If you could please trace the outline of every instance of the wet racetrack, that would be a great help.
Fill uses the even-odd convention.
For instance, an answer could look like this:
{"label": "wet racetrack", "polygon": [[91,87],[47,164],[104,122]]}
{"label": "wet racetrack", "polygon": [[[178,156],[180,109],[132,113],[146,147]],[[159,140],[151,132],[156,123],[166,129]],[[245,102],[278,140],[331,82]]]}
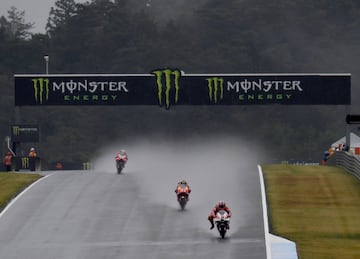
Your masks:
{"label": "wet racetrack", "polygon": [[[253,259],[266,258],[260,186],[254,153],[250,154],[227,142],[216,149],[194,142],[190,151],[180,144],[175,149],[173,145],[159,145],[154,153],[151,146],[142,145],[142,149],[128,147],[129,161],[122,175],[116,175],[111,151],[94,162],[94,171],[58,171],[44,178],[28,190],[0,216],[0,258],[9,259],[15,258],[60,259],[139,258],[199,258],[240,258]],[[230,230],[222,240],[216,230],[209,230],[208,213],[219,199],[226,200],[233,212]],[[177,182],[183,178],[187,179],[193,191],[185,211],[181,211],[176,201],[174,190]]]}

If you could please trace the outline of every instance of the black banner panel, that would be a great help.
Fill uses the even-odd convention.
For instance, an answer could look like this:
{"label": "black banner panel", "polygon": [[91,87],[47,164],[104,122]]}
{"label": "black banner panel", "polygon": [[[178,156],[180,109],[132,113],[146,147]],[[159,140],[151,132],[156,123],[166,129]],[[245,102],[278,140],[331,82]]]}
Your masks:
{"label": "black banner panel", "polygon": [[11,138],[13,142],[39,142],[39,129],[38,125],[11,125]]}
{"label": "black banner panel", "polygon": [[351,74],[187,74],[177,69],[153,70],[150,74],[74,74],[52,75],[15,75],[15,106],[67,105],[158,105],[168,108],[172,105],[254,105],[273,104],[296,105],[349,105],[351,101]]}

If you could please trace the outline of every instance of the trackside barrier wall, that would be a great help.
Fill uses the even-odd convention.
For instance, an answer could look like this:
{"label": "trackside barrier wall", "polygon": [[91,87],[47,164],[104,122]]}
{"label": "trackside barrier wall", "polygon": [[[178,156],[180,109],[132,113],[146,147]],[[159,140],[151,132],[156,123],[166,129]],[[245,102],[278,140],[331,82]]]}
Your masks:
{"label": "trackside barrier wall", "polygon": [[24,170],[36,171],[40,171],[41,169],[41,161],[39,157],[17,156],[19,157],[12,157],[12,167],[14,167],[15,171]]}
{"label": "trackside barrier wall", "polygon": [[342,151],[335,151],[333,155],[329,157],[328,162],[327,160],[326,165],[330,165],[342,167],[349,173],[353,175],[359,179],[360,181],[360,160],[350,152]]}

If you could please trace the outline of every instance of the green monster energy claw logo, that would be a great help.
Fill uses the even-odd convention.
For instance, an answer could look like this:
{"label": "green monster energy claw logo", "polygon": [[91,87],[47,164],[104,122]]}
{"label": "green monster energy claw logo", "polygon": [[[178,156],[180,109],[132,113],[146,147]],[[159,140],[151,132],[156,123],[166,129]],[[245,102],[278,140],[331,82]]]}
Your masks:
{"label": "green monster energy claw logo", "polygon": [[152,71],[152,74],[156,75],[157,80],[155,81],[157,82],[158,96],[159,105],[162,106],[163,104],[163,96],[165,93],[165,105],[166,109],[169,109],[170,105],[170,94],[172,86],[173,85],[174,85],[175,91],[175,105],[178,101],[179,95],[179,79],[181,75],[181,71],[177,69],[166,69],[162,70],[156,70]]}
{"label": "green monster energy claw logo", "polygon": [[20,134],[20,127],[18,126],[13,126],[12,128],[13,136],[19,136]]}
{"label": "green monster energy claw logo", "polygon": [[83,170],[90,170],[91,168],[91,163],[89,162],[84,162],[83,165]]}
{"label": "green monster energy claw logo", "polygon": [[[209,93],[209,98],[211,102],[217,103],[218,99],[218,94],[219,96],[221,101],[223,98],[224,86],[224,79],[222,78],[217,77],[213,77],[211,78],[207,78]],[[219,92],[221,93],[218,93]]]}
{"label": "green monster energy claw logo", "polygon": [[36,78],[32,79],[34,90],[34,95],[36,103],[44,104],[43,103],[43,102],[48,100],[49,94],[49,79],[45,78]]}
{"label": "green monster energy claw logo", "polygon": [[21,160],[21,164],[23,169],[25,169],[29,168],[29,157],[22,157]]}

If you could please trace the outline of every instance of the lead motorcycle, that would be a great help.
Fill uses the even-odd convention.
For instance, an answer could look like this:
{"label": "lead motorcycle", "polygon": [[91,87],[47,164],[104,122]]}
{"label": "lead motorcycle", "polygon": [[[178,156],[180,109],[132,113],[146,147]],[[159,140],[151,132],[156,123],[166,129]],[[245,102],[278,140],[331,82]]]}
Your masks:
{"label": "lead motorcycle", "polygon": [[121,173],[124,168],[127,161],[127,155],[125,154],[118,153],[115,158],[117,173],[120,174],[121,174]]}
{"label": "lead motorcycle", "polygon": [[217,212],[215,218],[214,217],[214,222],[218,230],[221,237],[224,238],[226,233],[229,228],[230,220],[229,214],[224,210],[221,210]]}
{"label": "lead motorcycle", "polygon": [[186,205],[189,200],[189,197],[190,191],[188,186],[184,184],[182,184],[178,186],[176,190],[177,199],[181,209],[184,210]]}

